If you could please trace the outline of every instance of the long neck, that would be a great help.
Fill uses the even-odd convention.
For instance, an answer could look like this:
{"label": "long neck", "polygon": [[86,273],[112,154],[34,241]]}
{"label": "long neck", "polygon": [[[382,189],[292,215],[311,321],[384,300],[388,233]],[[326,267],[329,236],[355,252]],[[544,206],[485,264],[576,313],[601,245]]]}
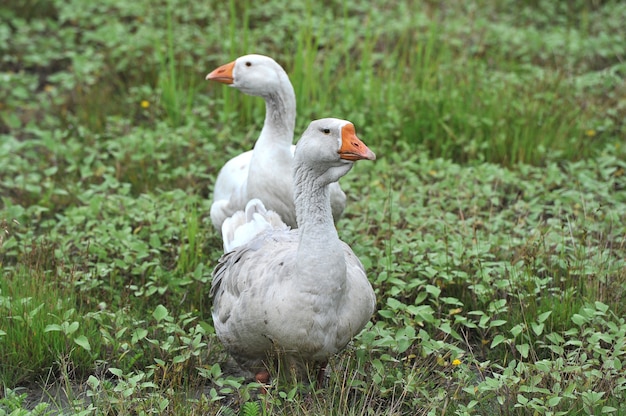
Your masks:
{"label": "long neck", "polygon": [[275,91],[263,96],[266,104],[266,114],[263,128],[259,140],[259,145],[268,145],[270,144],[275,145],[290,146],[293,140],[295,127],[296,111],[296,100],[294,90],[289,80],[286,76],[279,89]]}
{"label": "long neck", "polygon": [[[292,186],[292,164],[293,160],[291,148],[294,133],[296,112],[295,94],[286,74],[280,88],[272,93],[263,96],[266,103],[266,115],[263,128],[254,148],[249,166],[247,181],[247,196],[261,198],[268,208],[280,212],[285,222],[295,227],[296,222],[294,214]],[[274,178],[269,184],[267,178]]]}
{"label": "long neck", "polygon": [[[297,257],[297,265],[301,279],[311,278],[311,284],[322,285],[326,281],[334,287],[338,284],[338,280],[344,278],[346,268],[343,249],[333,222],[328,184],[320,184],[319,179],[304,167],[296,166],[294,173],[294,198],[300,238]],[[322,275],[326,279],[319,279]]]}

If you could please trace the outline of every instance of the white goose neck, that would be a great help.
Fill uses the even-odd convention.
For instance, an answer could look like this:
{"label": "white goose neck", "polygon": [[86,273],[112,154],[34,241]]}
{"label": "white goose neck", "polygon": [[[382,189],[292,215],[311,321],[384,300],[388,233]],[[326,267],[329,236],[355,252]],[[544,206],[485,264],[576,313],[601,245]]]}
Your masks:
{"label": "white goose neck", "polygon": [[303,166],[296,166],[294,177],[294,197],[299,234],[299,242],[297,258],[300,279],[305,280],[309,279],[312,285],[319,285],[320,290],[325,282],[333,287],[346,276],[346,266],[342,247],[333,220],[330,202],[329,185],[320,183],[319,177]]}
{"label": "white goose neck", "polygon": [[266,112],[264,124],[259,140],[288,145],[292,144],[295,127],[296,111],[296,102],[294,90],[288,78],[285,76],[278,89],[263,96],[266,104]]}

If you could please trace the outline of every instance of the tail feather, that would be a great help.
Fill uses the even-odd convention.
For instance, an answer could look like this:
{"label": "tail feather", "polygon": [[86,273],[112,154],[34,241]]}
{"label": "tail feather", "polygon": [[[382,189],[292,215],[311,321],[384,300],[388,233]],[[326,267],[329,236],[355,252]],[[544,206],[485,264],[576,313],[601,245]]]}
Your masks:
{"label": "tail feather", "polygon": [[273,211],[266,209],[262,201],[256,198],[249,201],[246,206],[245,211],[238,211],[224,221],[222,228],[222,232],[224,248],[225,253],[229,252],[240,246],[244,245],[263,232],[270,229],[281,230],[286,230],[290,228],[283,222],[278,214]]}

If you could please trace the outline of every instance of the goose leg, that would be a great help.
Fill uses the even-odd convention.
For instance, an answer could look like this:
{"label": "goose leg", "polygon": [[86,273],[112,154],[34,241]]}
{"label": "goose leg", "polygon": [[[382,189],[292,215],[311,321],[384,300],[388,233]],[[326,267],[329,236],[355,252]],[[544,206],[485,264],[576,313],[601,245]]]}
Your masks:
{"label": "goose leg", "polygon": [[317,377],[317,388],[322,388],[325,377],[327,364],[327,361],[325,361],[320,364],[320,366]]}

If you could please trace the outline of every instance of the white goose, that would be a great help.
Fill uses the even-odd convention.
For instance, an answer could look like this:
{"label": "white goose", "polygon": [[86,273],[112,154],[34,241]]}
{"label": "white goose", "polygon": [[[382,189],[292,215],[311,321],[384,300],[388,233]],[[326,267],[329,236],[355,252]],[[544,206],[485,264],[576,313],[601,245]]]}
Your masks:
{"label": "white goose", "polygon": [[[228,161],[219,172],[214,188],[213,202],[210,212],[212,222],[216,229],[221,230],[222,223],[236,212],[244,209],[248,201],[254,198],[260,199],[268,209],[275,211],[287,225],[293,228],[297,227],[295,208],[293,201],[292,165],[294,147],[292,143],[294,135],[296,112],[296,99],[292,85],[284,69],[270,57],[252,54],[240,57],[234,61],[219,67],[207,75],[206,79],[227,84],[249,95],[262,97],[266,104],[266,114],[262,131],[254,146],[254,150],[245,152]],[[338,221],[345,206],[346,196],[336,183],[331,186],[331,200],[333,217]]]}
{"label": "white goose", "polygon": [[269,380],[268,366],[272,364],[271,357],[278,351],[291,367],[302,368],[304,364],[321,363],[320,376],[329,356],[338,352],[363,328],[374,312],[375,296],[361,263],[348,245],[340,240],[332,219],[329,186],[349,171],[356,160],[364,159],[375,160],[375,156],[356,135],[353,124],[347,121],[329,118],[312,122],[298,143],[294,158],[294,195],[299,229],[293,230],[277,230],[271,227],[244,244],[223,255],[214,271],[210,295],[213,299],[213,320],[217,335],[227,350],[244,369],[254,372],[258,381],[266,384]]}

